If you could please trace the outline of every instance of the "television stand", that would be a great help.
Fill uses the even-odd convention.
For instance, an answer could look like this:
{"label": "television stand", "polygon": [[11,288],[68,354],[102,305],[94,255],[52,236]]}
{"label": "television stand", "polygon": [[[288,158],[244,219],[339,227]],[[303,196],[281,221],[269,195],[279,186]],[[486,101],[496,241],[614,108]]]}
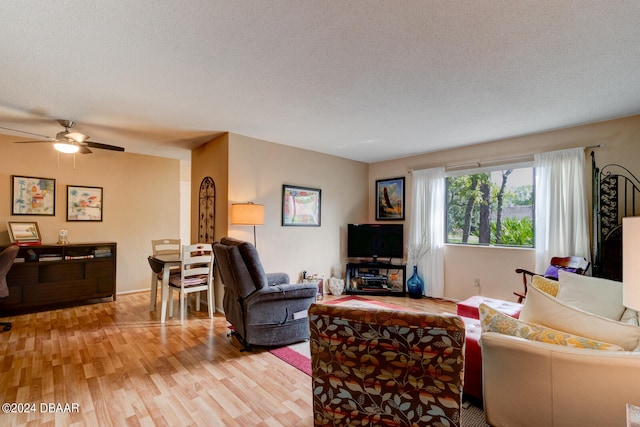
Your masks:
{"label": "television stand", "polygon": [[393,264],[390,262],[380,262],[375,258],[370,262],[348,262],[346,265],[346,279],[345,290],[347,294],[405,296],[406,294],[406,264]]}

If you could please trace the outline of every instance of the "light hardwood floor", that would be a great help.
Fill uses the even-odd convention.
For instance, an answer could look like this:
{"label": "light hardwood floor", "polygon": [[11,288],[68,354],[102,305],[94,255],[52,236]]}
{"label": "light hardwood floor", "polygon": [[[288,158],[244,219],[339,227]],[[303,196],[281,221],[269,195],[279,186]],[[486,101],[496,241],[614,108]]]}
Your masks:
{"label": "light hardwood floor", "polygon": [[[178,320],[171,319],[164,325],[159,324],[159,312],[149,312],[149,292],[119,295],[117,300],[4,318],[13,321],[12,331],[0,333],[0,403],[25,404],[36,412],[0,414],[0,426],[154,426],[312,426],[310,377],[272,355],[265,348],[256,348],[251,352],[241,352],[239,344],[227,337],[227,323],[220,312],[209,320],[205,311],[190,314],[182,327]],[[455,312],[455,304],[440,300],[366,296],[371,299],[431,312]],[[52,409],[66,409],[73,412],[51,412]]]}

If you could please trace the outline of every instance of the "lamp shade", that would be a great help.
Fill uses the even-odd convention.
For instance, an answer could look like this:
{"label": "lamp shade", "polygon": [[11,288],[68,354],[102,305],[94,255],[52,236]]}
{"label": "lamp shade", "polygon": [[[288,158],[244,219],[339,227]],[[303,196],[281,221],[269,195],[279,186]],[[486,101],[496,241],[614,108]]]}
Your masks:
{"label": "lamp shade", "polygon": [[623,305],[634,310],[640,310],[640,217],[624,217],[622,229],[623,231],[623,273],[622,277],[623,281]]}
{"label": "lamp shade", "polygon": [[239,203],[231,205],[231,225],[264,225],[264,205],[249,203]]}
{"label": "lamp shade", "polygon": [[54,142],[54,147],[57,151],[68,154],[74,153],[78,152],[80,147],[78,145],[70,143],[64,142],[56,142],[55,144]]}

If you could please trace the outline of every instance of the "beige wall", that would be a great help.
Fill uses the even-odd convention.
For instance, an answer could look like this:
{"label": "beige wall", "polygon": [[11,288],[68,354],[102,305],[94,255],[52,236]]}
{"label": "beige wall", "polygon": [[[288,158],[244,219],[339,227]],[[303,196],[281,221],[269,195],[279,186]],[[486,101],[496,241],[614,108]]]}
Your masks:
{"label": "beige wall", "polygon": [[[604,147],[595,149],[597,165],[602,166],[608,163],[618,163],[630,169],[636,176],[640,176],[640,151],[638,143],[640,132],[640,115],[632,117],[503,140],[372,164],[369,170],[369,188],[373,189],[376,179],[407,176],[406,229],[409,225],[411,202],[410,198],[411,174],[407,171],[474,162],[483,162],[575,147],[585,147],[605,143]],[[477,294],[493,297],[514,300],[513,291],[522,287],[519,277],[513,271],[517,266],[533,270],[535,262],[534,250],[473,247],[447,245],[445,249],[445,297],[458,300]],[[587,172],[585,179],[588,185],[590,198],[591,160],[589,154],[592,150],[587,150],[585,154],[587,163]],[[369,194],[369,220],[374,217],[373,190]],[[480,279],[480,289],[474,286],[474,279]]]}
{"label": "beige wall", "polygon": [[[377,179],[407,176],[407,192],[405,229],[409,225],[411,175],[409,170],[461,163],[483,161],[572,147],[605,143],[604,147],[595,150],[598,166],[618,162],[640,177],[640,153],[637,142],[640,131],[640,115],[627,118],[400,159],[370,165],[232,134],[226,134],[193,151],[191,177],[185,176],[178,160],[101,150],[89,155],[77,155],[75,171],[71,156],[60,156],[60,167],[56,152],[46,144],[19,145],[10,143],[21,138],[0,135],[0,195],[6,202],[0,205],[0,243],[8,243],[6,220],[33,220],[38,222],[45,242],[55,242],[59,228],[67,228],[72,242],[113,241],[118,242],[118,293],[149,288],[149,268],[146,261],[151,239],[180,235],[180,183],[191,179],[191,239],[197,241],[197,193],[203,176],[212,176],[216,184],[216,241],[226,234],[252,241],[252,227],[228,226],[228,211],[231,203],[251,201],[265,205],[265,225],[257,227],[257,243],[266,271],[286,271],[295,281],[303,270],[328,276],[343,274],[346,251],[346,224],[353,222],[374,222],[374,186]],[[445,248],[445,296],[452,299],[462,299],[474,294],[513,299],[512,291],[521,287],[519,279],[513,272],[516,266],[534,268],[533,250],[469,247],[450,245]],[[12,174],[53,178],[57,180],[57,205],[55,217],[10,215],[10,178]],[[281,227],[281,192],[284,183],[322,189],[322,227]],[[104,187],[104,221],[99,223],[65,222],[66,188],[68,184]],[[222,294],[219,283],[216,288],[216,307],[221,308]],[[480,288],[472,286],[475,279],[480,279]]]}
{"label": "beige wall", "polygon": [[[367,198],[365,186],[368,168],[368,164],[236,135],[230,135],[229,204],[239,202],[253,202],[265,205],[265,225],[257,227],[257,244],[266,272],[285,271],[295,282],[303,270],[324,275],[327,279],[332,275],[341,277],[344,268],[343,261],[346,254],[346,223],[360,221],[365,218]],[[288,184],[321,189],[321,227],[281,226],[282,206],[282,184]],[[248,240],[253,240],[252,227],[229,226],[229,235]]]}
{"label": "beige wall", "polygon": [[[198,242],[198,220],[199,210],[198,205],[200,184],[207,175],[213,179],[216,187],[215,216],[215,232],[214,241],[218,241],[227,234],[227,222],[228,210],[226,209],[228,197],[229,143],[229,135],[225,133],[212,141],[197,148],[192,152],[191,171],[191,242]],[[216,274],[214,286],[214,297],[216,309],[222,311],[223,286]]]}
{"label": "beige wall", "polygon": [[[21,139],[13,136],[0,135],[1,154],[0,161],[0,243],[9,244],[6,221],[10,220],[38,222],[44,243],[56,243],[59,229],[68,229],[71,243],[103,241],[113,241],[118,243],[117,277],[117,293],[150,289],[150,270],[146,257],[151,251],[150,240],[158,238],[179,236],[179,221],[180,161],[163,158],[95,149],[93,154],[76,155],[76,167],[74,171],[73,155],[60,155],[58,167],[58,155],[50,144],[12,144]],[[57,187],[55,216],[11,216],[11,175],[19,175],[55,178]],[[103,197],[104,209],[102,222],[66,222],[66,185],[94,186],[103,187]]]}
{"label": "beige wall", "polygon": [[[368,168],[366,164],[233,134],[229,134],[195,150],[192,157],[193,188],[197,186],[205,169],[216,181],[217,193],[216,240],[226,235],[253,242],[253,228],[245,226],[232,226],[228,224],[228,213],[232,202],[252,202],[265,205],[265,225],[257,227],[257,246],[266,272],[285,272],[289,274],[293,282],[297,282],[302,271],[321,274],[328,278],[332,275],[343,276],[343,260],[346,254],[346,223],[359,222],[366,218],[367,192],[365,188]],[[282,227],[281,222],[282,184],[289,184],[322,189],[321,227]],[[221,310],[222,288],[218,282],[215,293],[216,309]],[[224,164],[224,158],[228,158],[228,165]]]}
{"label": "beige wall", "polygon": [[212,141],[199,147],[192,151],[191,174],[191,192],[192,196],[191,201],[192,205],[191,214],[191,242],[195,243],[199,241],[198,237],[199,235],[198,224],[199,207],[198,202],[199,198],[200,184],[205,177],[210,177],[214,180],[216,192],[215,227],[215,232],[214,241],[218,241],[222,237],[226,235],[227,212],[224,208],[227,202],[228,186],[228,172],[229,168],[228,161],[229,152],[228,147],[229,135],[225,133]]}

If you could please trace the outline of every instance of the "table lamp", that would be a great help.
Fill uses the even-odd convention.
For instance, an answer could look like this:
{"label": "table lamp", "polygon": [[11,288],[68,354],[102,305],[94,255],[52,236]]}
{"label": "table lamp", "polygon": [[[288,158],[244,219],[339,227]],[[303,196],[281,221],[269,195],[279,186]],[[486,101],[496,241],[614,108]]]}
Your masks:
{"label": "table lamp", "polygon": [[634,310],[640,310],[640,216],[623,218],[622,230],[623,232],[623,248],[622,252],[623,256],[623,273],[622,277],[623,283],[623,305]]}
{"label": "table lamp", "polygon": [[257,247],[256,240],[256,230],[255,225],[264,225],[264,205],[256,204],[249,202],[247,203],[236,203],[231,205],[231,225],[246,225],[253,226],[254,236],[254,246]]}

